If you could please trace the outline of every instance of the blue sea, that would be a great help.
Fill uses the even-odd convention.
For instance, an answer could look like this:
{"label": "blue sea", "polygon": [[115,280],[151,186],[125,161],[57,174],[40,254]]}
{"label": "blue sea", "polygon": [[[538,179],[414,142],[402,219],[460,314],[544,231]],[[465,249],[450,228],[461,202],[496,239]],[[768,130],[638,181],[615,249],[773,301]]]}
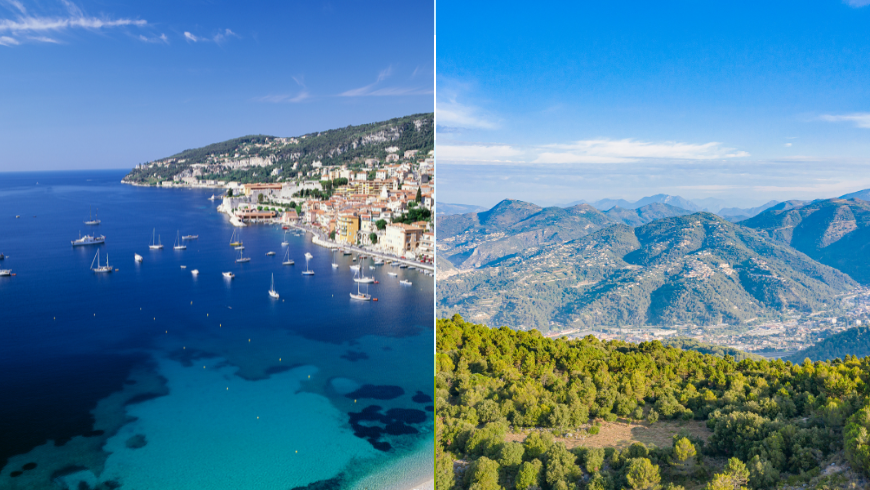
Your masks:
{"label": "blue sea", "polygon": [[[240,229],[249,263],[236,264],[237,251],[228,245],[234,229],[205,190],[141,188],[120,184],[124,171],[0,173],[0,253],[7,255],[0,268],[13,270],[15,277],[0,277],[0,489],[114,488],[131,489],[407,489],[433,476],[433,409],[432,394],[434,279],[416,271],[386,265],[365,271],[381,282],[368,287],[376,302],[355,302],[348,295],[357,289],[349,266],[358,262],[311,243],[310,234],[286,234],[293,266],[282,266],[284,230],[273,225],[253,225]],[[70,241],[85,233],[105,234],[105,245],[72,248]],[[118,271],[97,275],[89,269],[96,251]],[[172,250],[176,235],[199,235],[182,251]],[[148,249],[154,229],[165,246],[160,252]],[[99,214],[100,226],[83,225],[91,210]],[[308,251],[315,276],[302,276]],[[267,294],[273,276],[280,300]],[[233,281],[222,277],[225,270],[236,273]],[[145,258],[135,263],[134,252]],[[405,277],[412,286],[398,284]]]}

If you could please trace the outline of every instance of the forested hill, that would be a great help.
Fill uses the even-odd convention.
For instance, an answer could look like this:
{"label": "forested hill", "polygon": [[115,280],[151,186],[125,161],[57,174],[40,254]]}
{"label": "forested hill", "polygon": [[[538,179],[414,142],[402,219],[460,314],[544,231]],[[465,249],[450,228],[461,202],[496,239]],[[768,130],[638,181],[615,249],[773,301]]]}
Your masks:
{"label": "forested hill", "polygon": [[794,362],[801,362],[808,357],[812,361],[826,361],[834,359],[843,359],[848,355],[852,355],[860,357],[870,356],[870,327],[856,327],[831,336],[806,349],[800,351],[793,355],[788,359]]}
{"label": "forested hill", "polygon": [[[382,162],[386,159],[388,148],[395,147],[400,157],[406,150],[419,150],[418,155],[424,156],[434,149],[434,113],[424,113],[395,118],[390,120],[311,133],[294,137],[278,137],[262,135],[253,135],[241,137],[195,149],[188,149],[171,156],[139,165],[125,177],[126,181],[138,183],[155,183],[165,180],[171,180],[177,175],[190,176],[192,165],[200,164],[209,166],[198,171],[197,177],[219,180],[233,180],[243,182],[266,182],[295,177],[312,169],[315,161],[324,166],[340,165],[363,166],[365,158],[376,158]],[[227,164],[246,161],[251,159],[267,164],[245,168],[229,169]]]}
{"label": "forested hill", "polygon": [[[736,360],[665,347],[659,342],[634,344],[617,341],[603,342],[591,336],[578,340],[546,339],[537,331],[525,332],[468,323],[458,317],[437,321],[436,364],[436,485],[438,490],[569,490],[665,489],[718,490],[793,488],[823,490],[868,488],[870,467],[870,409],[867,405],[870,358],[848,357],[841,361],[794,364],[781,360]],[[634,437],[642,432],[672,434],[658,444],[643,444]],[[631,431],[619,429],[631,421]]]}

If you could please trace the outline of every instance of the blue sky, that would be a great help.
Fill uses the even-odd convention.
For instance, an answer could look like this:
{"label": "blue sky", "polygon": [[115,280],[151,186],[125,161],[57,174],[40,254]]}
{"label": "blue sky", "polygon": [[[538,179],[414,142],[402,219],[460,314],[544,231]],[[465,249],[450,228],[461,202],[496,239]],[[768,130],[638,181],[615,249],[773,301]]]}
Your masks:
{"label": "blue sky", "polygon": [[253,2],[162,0],[143,2],[108,2],[88,0],[0,0],[0,171],[101,168],[124,168],[191,148],[249,134],[289,136],[434,110],[434,11],[432,3],[396,1],[370,2]]}
{"label": "blue sky", "polygon": [[662,192],[694,199],[716,198],[730,205],[756,205],[772,199],[807,199],[838,196],[870,185],[870,0],[730,2],[568,2],[546,6],[522,2],[504,3],[498,9],[451,0],[438,1],[437,98],[438,201],[491,206],[506,197],[551,204],[608,197],[634,199]]}

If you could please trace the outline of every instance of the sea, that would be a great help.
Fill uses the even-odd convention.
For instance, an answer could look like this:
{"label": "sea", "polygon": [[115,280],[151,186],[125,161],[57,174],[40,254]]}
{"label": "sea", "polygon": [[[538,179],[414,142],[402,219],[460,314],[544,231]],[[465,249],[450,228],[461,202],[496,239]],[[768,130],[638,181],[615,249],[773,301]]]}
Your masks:
{"label": "sea", "polygon": [[[434,278],[418,271],[385,265],[370,269],[371,259],[356,259],[313,244],[310,234],[266,224],[235,228],[216,208],[220,201],[209,201],[212,190],[146,188],[120,184],[124,170],[0,173],[0,269],[9,269],[16,275],[0,278],[0,489],[349,489],[407,490],[433,478]],[[357,289],[350,266],[358,263],[380,283],[367,286],[375,301],[361,302],[349,298]],[[72,247],[79,234],[105,234],[104,245]],[[249,263],[235,263],[240,252],[229,245],[234,229],[241,237]],[[101,264],[109,263],[115,272],[98,274],[91,271],[98,252]],[[198,235],[197,239],[184,241],[187,250],[173,250],[177,236]],[[161,251],[148,249],[155,234],[165,247]],[[96,226],[84,225],[91,212],[102,222]],[[305,277],[306,252],[313,256],[307,266],[316,273]],[[279,300],[268,295],[273,279]],[[287,253],[296,265],[281,265]]]}

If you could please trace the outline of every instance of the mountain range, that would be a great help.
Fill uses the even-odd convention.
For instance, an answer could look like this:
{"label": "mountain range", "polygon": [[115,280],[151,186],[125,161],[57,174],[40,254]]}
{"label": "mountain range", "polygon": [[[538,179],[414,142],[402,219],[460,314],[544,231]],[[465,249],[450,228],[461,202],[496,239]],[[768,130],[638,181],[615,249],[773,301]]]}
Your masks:
{"label": "mountain range", "polygon": [[505,200],[486,212],[438,217],[439,276],[438,315],[458,313],[475,321],[546,330],[572,327],[744,323],[757,319],[778,319],[838,308],[838,297],[862,283],[870,284],[862,257],[866,257],[870,203],[858,200],[832,199],[812,202],[790,201],[774,205],[750,220],[736,224],[708,212],[696,212],[657,202],[634,208],[611,207],[605,213],[588,204],[546,208],[515,200]]}

